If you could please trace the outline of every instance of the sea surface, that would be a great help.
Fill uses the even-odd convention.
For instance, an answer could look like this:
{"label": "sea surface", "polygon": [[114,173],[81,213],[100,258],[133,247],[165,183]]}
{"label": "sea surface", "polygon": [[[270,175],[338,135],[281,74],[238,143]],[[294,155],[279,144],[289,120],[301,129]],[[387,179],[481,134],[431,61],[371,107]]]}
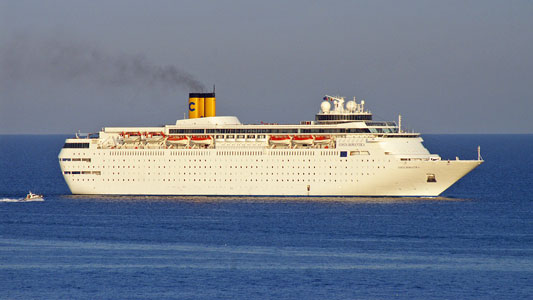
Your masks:
{"label": "sea surface", "polygon": [[[424,135],[426,148],[446,159],[476,159],[479,144],[485,162],[438,198],[312,198],[221,197],[188,197],[74,196],[70,194],[60,172],[57,157],[66,136],[54,135],[2,135],[0,139],[0,299],[533,299],[533,135]],[[46,195],[44,201],[19,202],[29,190]]]}

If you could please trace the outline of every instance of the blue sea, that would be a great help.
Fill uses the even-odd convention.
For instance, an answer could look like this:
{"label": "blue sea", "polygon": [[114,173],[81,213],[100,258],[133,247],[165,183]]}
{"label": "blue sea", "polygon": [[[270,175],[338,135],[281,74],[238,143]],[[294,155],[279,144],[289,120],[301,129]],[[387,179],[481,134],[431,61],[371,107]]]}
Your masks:
{"label": "blue sea", "polygon": [[[200,197],[71,196],[60,172],[57,157],[66,135],[2,135],[0,139],[0,299],[533,299],[533,135],[424,135],[426,148],[446,158],[476,159],[479,144],[486,162],[446,191],[440,198],[313,198],[313,202],[305,198]],[[38,202],[18,202],[29,190],[45,195],[45,200]]]}

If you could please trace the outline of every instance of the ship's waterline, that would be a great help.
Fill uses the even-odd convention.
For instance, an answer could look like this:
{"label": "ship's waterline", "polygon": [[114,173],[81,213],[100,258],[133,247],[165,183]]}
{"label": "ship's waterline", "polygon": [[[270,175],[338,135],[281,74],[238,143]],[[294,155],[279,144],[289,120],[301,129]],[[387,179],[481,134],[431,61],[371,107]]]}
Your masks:
{"label": "ship's waterline", "polygon": [[[203,94],[193,93],[189,99],[190,118],[162,127],[104,128],[97,134],[67,140],[59,155],[60,167],[72,194],[176,195],[245,195],[268,196],[437,196],[484,161],[480,160],[442,160],[439,155],[431,154],[422,144],[422,139],[418,133],[406,133],[394,122],[372,122],[372,114],[364,109],[364,101],[351,100],[344,106],[344,98],[326,96],[314,121],[306,121],[293,125],[267,124],[241,124],[237,118],[213,116],[215,108],[211,107],[207,118],[196,104]],[[214,93],[205,94],[214,105]]]}

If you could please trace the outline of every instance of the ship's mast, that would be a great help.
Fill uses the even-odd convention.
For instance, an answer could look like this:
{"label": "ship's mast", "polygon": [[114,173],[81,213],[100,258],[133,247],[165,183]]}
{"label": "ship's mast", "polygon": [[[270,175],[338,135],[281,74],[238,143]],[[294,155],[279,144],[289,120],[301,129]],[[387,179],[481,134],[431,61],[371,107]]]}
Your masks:
{"label": "ship's mast", "polygon": [[402,117],[400,113],[398,116],[398,132],[401,133],[402,131],[401,127]]}

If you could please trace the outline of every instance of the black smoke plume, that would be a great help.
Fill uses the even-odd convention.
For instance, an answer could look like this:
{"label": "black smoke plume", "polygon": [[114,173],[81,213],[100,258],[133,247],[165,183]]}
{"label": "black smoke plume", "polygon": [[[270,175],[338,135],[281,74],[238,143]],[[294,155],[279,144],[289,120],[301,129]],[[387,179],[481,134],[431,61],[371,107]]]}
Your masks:
{"label": "black smoke plume", "polygon": [[142,55],[137,56],[126,54],[112,55],[103,51],[92,45],[69,41],[65,39],[39,39],[20,36],[12,39],[0,48],[0,80],[5,84],[11,81],[44,80],[55,80],[63,82],[77,81],[84,82],[92,82],[99,85],[120,86],[130,86],[157,88],[184,88],[188,91],[205,91],[204,85],[187,72],[172,64],[164,65],[155,64]]}

